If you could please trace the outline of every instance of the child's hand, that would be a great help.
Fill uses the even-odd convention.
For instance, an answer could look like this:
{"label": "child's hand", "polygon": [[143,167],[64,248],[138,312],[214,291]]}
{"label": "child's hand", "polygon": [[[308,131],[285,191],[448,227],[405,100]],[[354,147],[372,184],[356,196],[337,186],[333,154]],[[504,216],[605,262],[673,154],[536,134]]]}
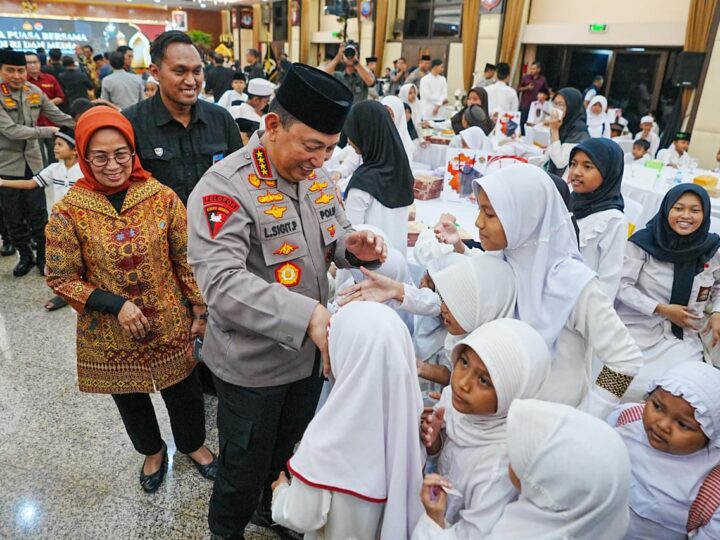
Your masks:
{"label": "child's hand", "polygon": [[453,222],[447,220],[443,220],[433,229],[438,242],[447,244],[454,245],[461,241],[460,235],[457,228]]}
{"label": "child's hand", "polygon": [[338,305],[343,306],[354,300],[371,301],[381,303],[393,299],[398,301],[402,301],[404,296],[404,284],[375,272],[369,270],[362,266],[360,270],[368,279],[355,284],[337,292],[338,301]]}
{"label": "child's hand", "polygon": [[286,476],[284,471],[281,471],[276,481],[274,481],[271,485],[271,489],[274,491],[279,485],[284,484],[286,485],[290,483],[289,482]]}
{"label": "child's hand", "polygon": [[441,528],[445,528],[445,521],[444,517],[447,505],[447,495],[443,488],[453,489],[451,483],[445,478],[436,474],[430,474],[425,476],[420,496],[424,507],[429,517],[438,524]]}
{"label": "child's hand", "polygon": [[421,416],[421,440],[428,450],[429,454],[433,455],[439,452],[441,442],[439,437],[444,421],[444,415],[445,411],[444,407],[439,407],[427,416]]}
{"label": "child's hand", "polygon": [[703,331],[704,335],[705,334],[711,333],[711,348],[714,348],[720,340],[720,312],[714,312],[710,317]]}

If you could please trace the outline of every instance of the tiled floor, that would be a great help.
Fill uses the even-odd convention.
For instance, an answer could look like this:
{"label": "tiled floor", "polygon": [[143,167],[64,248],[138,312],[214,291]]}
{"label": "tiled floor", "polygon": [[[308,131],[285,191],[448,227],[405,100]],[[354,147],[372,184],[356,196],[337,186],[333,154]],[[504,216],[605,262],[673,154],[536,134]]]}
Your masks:
{"label": "tiled floor", "polygon": [[[75,369],[75,315],[68,307],[48,314],[43,307],[44,301],[52,295],[36,271],[22,278],[14,278],[11,273],[16,257],[0,258],[0,539],[46,538],[99,539],[209,539],[206,517],[212,484],[198,474],[186,456],[177,454],[172,439],[167,415],[159,395],[152,398],[170,454],[168,476],[157,493],[149,495],[142,492],[137,477],[143,459],[134,450],[123,428],[118,412],[109,396],[84,394],[77,391]],[[215,426],[216,400],[206,396],[207,444],[213,451],[217,451],[217,431]],[[276,538],[271,532],[250,525],[245,537],[252,540]]]}

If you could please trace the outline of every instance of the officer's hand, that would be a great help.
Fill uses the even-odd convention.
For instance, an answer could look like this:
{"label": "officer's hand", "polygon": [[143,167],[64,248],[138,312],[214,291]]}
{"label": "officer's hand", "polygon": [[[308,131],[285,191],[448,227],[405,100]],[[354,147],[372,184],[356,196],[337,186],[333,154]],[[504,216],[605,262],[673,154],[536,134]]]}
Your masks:
{"label": "officer's hand", "polygon": [[361,261],[370,262],[378,260],[383,264],[387,258],[387,247],[383,238],[370,231],[356,231],[349,234],[346,238],[346,249]]}
{"label": "officer's hand", "polygon": [[58,133],[60,128],[56,126],[48,126],[49,129],[53,136]]}
{"label": "officer's hand", "polygon": [[129,301],[126,301],[118,314],[117,318],[122,328],[129,333],[136,339],[144,339],[150,330],[150,325],[148,320],[137,306],[133,303]]}
{"label": "officer's hand", "polygon": [[328,347],[328,342],[329,324],[331,316],[330,312],[322,305],[318,303],[313,312],[308,327],[308,335],[318,348],[321,354],[323,362],[323,374],[326,378],[331,374],[331,368]]}
{"label": "officer's hand", "polygon": [[286,476],[284,471],[280,471],[278,478],[271,484],[271,489],[274,491],[279,485],[283,484],[287,485],[289,484],[289,480]]}

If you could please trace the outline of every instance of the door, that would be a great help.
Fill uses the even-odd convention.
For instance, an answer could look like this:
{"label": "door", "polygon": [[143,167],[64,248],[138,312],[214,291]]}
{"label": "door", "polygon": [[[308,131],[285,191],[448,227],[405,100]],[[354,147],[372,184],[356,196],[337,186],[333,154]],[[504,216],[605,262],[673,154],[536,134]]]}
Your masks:
{"label": "door", "polygon": [[580,89],[581,91],[590,86],[595,76],[600,75],[607,79],[606,75],[612,52],[611,50],[601,49],[573,49],[571,52],[570,62],[565,64],[567,69],[564,86],[574,87]]}

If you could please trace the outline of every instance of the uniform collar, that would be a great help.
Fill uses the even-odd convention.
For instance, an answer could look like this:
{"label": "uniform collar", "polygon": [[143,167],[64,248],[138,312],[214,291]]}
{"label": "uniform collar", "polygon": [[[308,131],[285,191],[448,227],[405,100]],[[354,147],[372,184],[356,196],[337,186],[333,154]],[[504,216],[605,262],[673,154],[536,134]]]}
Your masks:
{"label": "uniform collar", "polygon": [[[166,125],[176,120],[172,116],[164,104],[158,91],[155,96],[152,97],[150,106],[158,127]],[[205,124],[209,123],[208,122],[199,97],[198,100],[191,108],[191,119],[188,127],[199,121]]]}

